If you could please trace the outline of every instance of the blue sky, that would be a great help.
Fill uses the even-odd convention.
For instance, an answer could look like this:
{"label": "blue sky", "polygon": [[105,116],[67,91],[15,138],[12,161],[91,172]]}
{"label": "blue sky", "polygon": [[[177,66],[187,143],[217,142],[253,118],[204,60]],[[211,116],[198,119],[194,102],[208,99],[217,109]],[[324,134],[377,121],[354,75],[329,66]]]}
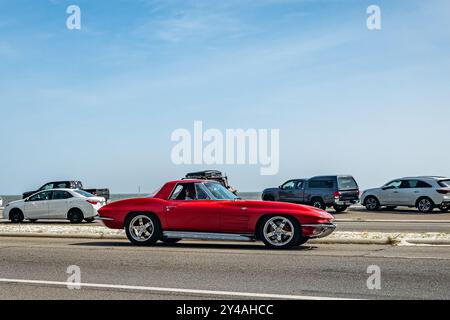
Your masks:
{"label": "blue sky", "polygon": [[[112,192],[137,192],[138,185],[148,193],[169,179],[179,178],[189,171],[204,168],[196,166],[175,166],[170,159],[172,131],[178,128],[192,129],[194,120],[202,120],[206,128],[277,128],[281,129],[280,170],[277,176],[259,176],[259,166],[219,166],[240,191],[257,191],[291,178],[333,173],[352,173],[363,188],[377,186],[392,178],[408,175],[438,174],[450,176],[450,153],[448,141],[450,110],[450,3],[446,0],[393,0],[387,1],[341,0],[230,0],[226,1],[188,0],[104,0],[92,1],[0,0],[0,194],[17,194],[55,179],[81,179],[87,186],[111,188]],[[380,5],[382,12],[382,31],[369,31],[366,27],[366,8],[372,4]],[[82,31],[71,31],[66,28],[66,8],[73,3],[81,7],[82,14]]]}

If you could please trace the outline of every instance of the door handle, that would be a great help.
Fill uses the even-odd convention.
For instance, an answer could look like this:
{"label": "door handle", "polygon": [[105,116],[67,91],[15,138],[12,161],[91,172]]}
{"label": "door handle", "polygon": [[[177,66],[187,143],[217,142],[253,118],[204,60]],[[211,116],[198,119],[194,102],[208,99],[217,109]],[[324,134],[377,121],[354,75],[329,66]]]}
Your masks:
{"label": "door handle", "polygon": [[246,207],[241,207],[242,212],[243,211],[247,211],[249,209]]}
{"label": "door handle", "polygon": [[174,209],[177,207],[175,206],[166,206],[166,212],[170,212],[172,210],[170,209]]}

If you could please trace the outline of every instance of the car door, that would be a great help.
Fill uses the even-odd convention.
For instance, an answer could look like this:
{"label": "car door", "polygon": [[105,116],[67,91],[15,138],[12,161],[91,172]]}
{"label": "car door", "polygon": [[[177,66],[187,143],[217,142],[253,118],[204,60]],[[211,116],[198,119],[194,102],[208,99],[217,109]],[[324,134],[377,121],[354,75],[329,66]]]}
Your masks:
{"label": "car door", "polygon": [[216,201],[210,199],[201,187],[201,184],[187,183],[179,183],[174,189],[168,201],[165,211],[166,220],[170,231],[212,232],[218,232],[220,224],[220,212]]}
{"label": "car door", "polygon": [[407,200],[408,200],[406,205],[409,206],[415,206],[418,199],[423,196],[427,196],[431,198],[432,198],[432,195],[430,195],[430,192],[433,192],[433,186],[428,183],[422,180],[412,180],[410,181],[412,189]]}
{"label": "car door", "polygon": [[36,194],[28,199],[25,203],[24,208],[24,214],[26,218],[31,219],[43,219],[48,218],[49,210],[49,202],[51,198],[51,191],[45,191]]}
{"label": "car door", "polygon": [[402,180],[395,180],[382,187],[382,188],[379,199],[381,204],[384,205],[399,205],[400,193],[400,185],[402,184]]}
{"label": "car door", "polygon": [[50,201],[49,202],[49,212],[48,217],[52,219],[66,219],[69,208],[69,199],[74,198],[71,194],[66,191],[60,190],[54,190],[56,191],[52,191],[52,196]]}
{"label": "car door", "polygon": [[279,196],[279,200],[282,201],[290,202],[295,197],[296,185],[297,185],[296,181],[292,180],[287,182],[280,187]]}

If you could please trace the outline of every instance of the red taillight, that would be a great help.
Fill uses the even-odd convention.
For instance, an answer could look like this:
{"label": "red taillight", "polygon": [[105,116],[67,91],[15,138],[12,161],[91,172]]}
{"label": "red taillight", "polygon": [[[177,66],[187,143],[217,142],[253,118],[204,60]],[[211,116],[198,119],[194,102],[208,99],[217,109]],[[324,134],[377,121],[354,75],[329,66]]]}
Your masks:
{"label": "red taillight", "polygon": [[450,189],[437,189],[436,191],[441,194],[448,194],[450,193]]}
{"label": "red taillight", "polygon": [[334,198],[340,198],[341,194],[340,192],[334,192],[333,196],[334,194]]}
{"label": "red taillight", "polygon": [[359,198],[360,194],[360,190],[357,191],[357,195]]}
{"label": "red taillight", "polygon": [[100,202],[99,201],[91,200],[87,200],[87,202],[93,205],[96,205]]}

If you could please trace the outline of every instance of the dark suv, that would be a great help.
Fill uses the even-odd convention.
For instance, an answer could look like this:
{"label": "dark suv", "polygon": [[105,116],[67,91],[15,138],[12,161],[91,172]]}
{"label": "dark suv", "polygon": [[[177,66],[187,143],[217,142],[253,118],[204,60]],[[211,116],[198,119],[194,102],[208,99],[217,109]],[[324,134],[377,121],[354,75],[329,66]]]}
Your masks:
{"label": "dark suv", "polygon": [[358,185],[353,177],[348,175],[336,175],[334,176],[320,176],[309,179],[296,179],[290,180],[277,188],[271,188],[263,190],[262,199],[266,201],[281,201],[288,202],[311,205],[323,209],[333,207],[336,212],[343,212],[350,206],[358,202],[360,193]]}

